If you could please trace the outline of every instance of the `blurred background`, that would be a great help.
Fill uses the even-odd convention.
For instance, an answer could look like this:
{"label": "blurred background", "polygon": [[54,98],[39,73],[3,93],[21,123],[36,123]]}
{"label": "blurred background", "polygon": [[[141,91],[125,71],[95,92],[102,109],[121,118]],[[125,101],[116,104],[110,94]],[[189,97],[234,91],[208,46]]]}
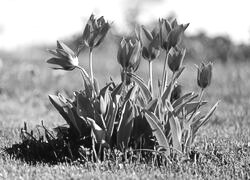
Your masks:
{"label": "blurred background", "polygon": [[[55,94],[59,92],[72,96],[72,91],[82,89],[81,78],[77,72],[56,71],[49,69],[50,65],[46,64],[46,60],[50,57],[46,50],[55,48],[56,40],[61,40],[75,50],[81,41],[81,35],[89,16],[93,13],[97,16],[104,16],[107,21],[112,22],[112,27],[103,43],[94,51],[94,72],[102,87],[111,77],[118,83],[120,77],[120,68],[116,58],[118,44],[122,36],[130,35],[134,30],[136,24],[143,24],[149,28],[156,24],[159,18],[177,19],[180,24],[190,23],[183,40],[183,46],[187,47],[187,52],[184,64],[187,66],[182,81],[186,89],[198,90],[196,83],[196,70],[193,65],[205,61],[214,61],[214,80],[207,96],[211,96],[215,100],[219,98],[231,102],[235,100],[232,96],[232,92],[239,96],[248,95],[242,89],[248,88],[249,84],[244,84],[244,80],[250,78],[250,73],[248,61],[250,60],[250,21],[249,0],[202,0],[86,0],[0,0],[0,98],[1,102],[0,109],[0,116],[8,120],[8,126],[11,126],[11,122],[19,118],[29,121],[39,117],[45,117],[49,120],[51,116],[56,116],[48,110],[52,108],[47,98],[47,94]],[[159,72],[162,67],[163,55],[154,64],[154,77],[159,79]],[[147,63],[143,61],[137,73],[147,80]],[[81,53],[80,58],[81,63],[88,71],[88,51]]]}

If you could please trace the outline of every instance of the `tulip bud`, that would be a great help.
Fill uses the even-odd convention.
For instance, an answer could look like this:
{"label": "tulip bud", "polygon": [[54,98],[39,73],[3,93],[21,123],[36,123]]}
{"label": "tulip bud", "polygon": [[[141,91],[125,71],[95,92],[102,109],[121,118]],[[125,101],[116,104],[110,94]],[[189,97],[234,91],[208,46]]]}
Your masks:
{"label": "tulip bud", "polygon": [[85,27],[82,37],[84,45],[92,49],[92,48],[96,47],[102,42],[105,37],[107,33],[110,28],[110,24],[107,22],[105,20],[103,16],[97,19],[96,20],[93,14],[92,14],[89,19]]}
{"label": "tulip bud", "polygon": [[128,39],[123,38],[121,42],[118,50],[117,57],[118,63],[122,66],[124,70],[128,71],[131,70],[136,71],[138,68],[140,63],[141,55],[141,47],[140,42],[136,39]]}
{"label": "tulip bud", "polygon": [[196,68],[198,69],[197,78],[197,80],[198,86],[202,88],[203,89],[207,87],[211,84],[212,74],[212,63],[210,62],[207,64],[202,63],[200,67]]}
{"label": "tulip bud", "polygon": [[159,33],[155,30],[154,30],[151,32],[149,32],[143,25],[140,30],[139,38],[142,44],[142,54],[143,58],[149,61],[151,61],[157,58],[160,54],[160,38]]}
{"label": "tulip bud", "polygon": [[171,49],[168,56],[168,65],[172,72],[175,72],[179,70],[182,65],[183,60],[186,52],[186,49],[182,49],[182,50],[178,48],[171,48]]}
{"label": "tulip bud", "polygon": [[182,93],[182,86],[178,84],[175,84],[173,89],[171,93],[170,102],[172,103],[176,100],[180,98]]}
{"label": "tulip bud", "polygon": [[67,46],[64,43],[57,41],[57,49],[55,50],[47,50],[56,57],[50,58],[51,59],[47,60],[47,63],[53,64],[61,66],[62,67],[56,68],[53,69],[73,70],[76,66],[77,67],[79,63],[77,55]]}
{"label": "tulip bud", "polygon": [[169,23],[166,19],[161,19],[160,21],[159,19],[160,34],[160,40],[162,49],[168,50],[166,49],[168,49],[168,45],[166,41],[167,38],[165,37],[168,37],[169,32],[170,34],[171,29],[172,29],[170,24]]}
{"label": "tulip bud", "polygon": [[160,30],[161,46],[164,50],[168,51],[173,47],[177,46],[181,41],[181,39],[185,30],[186,30],[190,23],[182,25],[184,24],[180,24],[179,26],[176,20],[176,19],[170,24],[167,20],[163,19],[159,21]]}

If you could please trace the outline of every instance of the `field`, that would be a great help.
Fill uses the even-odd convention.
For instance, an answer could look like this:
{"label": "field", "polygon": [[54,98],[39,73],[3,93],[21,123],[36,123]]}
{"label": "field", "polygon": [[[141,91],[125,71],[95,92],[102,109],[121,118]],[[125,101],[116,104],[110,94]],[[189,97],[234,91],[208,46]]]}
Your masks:
{"label": "field", "polygon": [[[167,166],[158,167],[151,165],[133,163],[131,164],[120,164],[105,162],[98,164],[90,162],[86,164],[73,163],[53,165],[43,164],[30,165],[17,159],[12,158],[0,149],[0,179],[168,179],[250,179],[250,80],[250,64],[246,62],[222,64],[218,62],[214,64],[212,84],[205,93],[206,100],[208,99],[210,107],[218,100],[221,100],[219,106],[207,127],[201,131],[195,142],[195,149],[199,152],[193,160],[185,161],[173,162]],[[52,128],[65,123],[49,102],[47,95],[61,92],[66,95],[71,96],[71,91],[78,90],[82,87],[80,76],[77,72],[72,72],[52,71],[49,66],[45,61],[48,56],[45,52],[40,52],[38,57],[36,50],[30,50],[24,55],[6,55],[2,57],[2,63],[0,73],[0,148],[9,147],[14,144],[20,142],[19,132],[24,122],[27,122],[28,128],[33,130],[42,120],[46,127]],[[120,66],[116,63],[116,54],[109,54],[109,57],[104,57],[100,54],[94,55],[94,70],[102,87],[108,79],[111,74],[115,82],[119,81],[119,70]],[[185,62],[186,69],[181,78],[181,82],[185,87],[185,91],[198,91],[196,80],[196,71],[193,62]],[[142,77],[146,78],[146,63],[144,61],[138,71]],[[157,61],[154,66],[154,77],[157,77],[162,65]],[[83,67],[87,67],[87,54],[83,53],[81,62]]]}

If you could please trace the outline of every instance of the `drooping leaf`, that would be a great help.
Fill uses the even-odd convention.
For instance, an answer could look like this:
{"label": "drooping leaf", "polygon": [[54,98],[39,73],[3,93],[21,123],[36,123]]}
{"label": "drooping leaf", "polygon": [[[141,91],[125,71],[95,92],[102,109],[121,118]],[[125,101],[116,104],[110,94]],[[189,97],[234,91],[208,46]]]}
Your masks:
{"label": "drooping leaf", "polygon": [[73,125],[70,120],[68,115],[64,110],[65,105],[66,107],[66,103],[59,99],[59,97],[54,95],[49,95],[49,99],[50,101],[57,110],[62,116],[69,125],[71,126]]}
{"label": "drooping leaf", "polygon": [[203,126],[205,126],[209,120],[209,119],[216,109],[220,101],[216,102],[215,104],[206,115],[206,116],[201,119],[200,122],[200,123],[197,128],[199,129],[200,128]]}
{"label": "drooping leaf", "polygon": [[174,102],[172,105],[174,109],[179,105],[187,98],[189,98],[189,97],[194,95],[194,92],[189,92],[191,93],[188,93],[184,95],[175,101]]}
{"label": "drooping leaf", "polygon": [[198,105],[200,107],[208,103],[206,102],[208,101],[204,101],[200,102],[190,102],[186,104],[184,108],[185,108],[186,113],[189,114],[194,111],[197,107]]}
{"label": "drooping leaf", "polygon": [[190,102],[194,99],[198,97],[198,95],[197,94],[193,94],[195,95],[188,97],[190,98],[187,98],[179,105],[174,109],[174,113],[177,115],[181,112],[186,105],[186,104]]}
{"label": "drooping leaf", "polygon": [[155,137],[156,138],[159,145],[160,146],[164,148],[165,148],[167,156],[168,155],[170,155],[170,151],[168,142],[163,131],[162,132],[162,128],[158,125],[157,121],[158,123],[159,121],[155,115],[151,115],[154,114],[149,111],[145,110],[145,115],[146,119],[150,126],[152,130],[152,132]]}
{"label": "drooping leaf", "polygon": [[123,150],[123,148],[127,148],[130,138],[133,127],[134,121],[133,122],[134,116],[134,110],[132,102],[130,100],[126,102],[125,103],[122,112],[121,118],[117,129],[117,144],[120,150]]}
{"label": "drooping leaf", "polygon": [[152,99],[151,93],[150,92],[145,84],[142,79],[138,76],[132,73],[128,73],[127,75],[134,81],[135,81],[140,88],[142,92],[146,99],[147,103],[151,101]]}

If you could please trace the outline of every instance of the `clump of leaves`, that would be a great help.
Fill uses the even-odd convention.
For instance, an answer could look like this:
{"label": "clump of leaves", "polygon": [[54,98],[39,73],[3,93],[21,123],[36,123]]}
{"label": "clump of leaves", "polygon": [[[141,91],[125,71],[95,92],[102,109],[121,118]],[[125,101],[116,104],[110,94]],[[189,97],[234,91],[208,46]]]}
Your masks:
{"label": "clump of leaves", "polygon": [[[45,133],[47,140],[55,153],[58,151],[58,146],[50,144],[55,140],[59,142],[68,143],[70,147],[74,147],[75,153],[72,154],[72,149],[68,148],[68,156],[63,153],[67,158],[80,157],[77,154],[80,147],[89,148],[93,154],[95,160],[105,159],[102,152],[118,150],[124,153],[129,149],[135,151],[147,150],[153,152],[158,152],[166,157],[173,157],[177,154],[188,154],[191,146],[196,136],[198,131],[208,123],[211,116],[218,106],[218,102],[213,106],[207,114],[201,114],[199,109],[208,103],[203,100],[203,94],[205,89],[210,85],[212,76],[212,64],[210,63],[197,66],[197,83],[201,90],[199,94],[193,92],[183,93],[181,85],[177,83],[178,80],[185,68],[183,64],[186,50],[179,46],[183,35],[189,24],[178,24],[176,20],[169,22],[164,19],[159,20],[159,24],[151,31],[143,26],[136,30],[136,37],[123,37],[120,43],[117,55],[118,62],[121,66],[121,82],[117,83],[111,81],[107,85],[100,89],[97,80],[94,75],[92,63],[93,60],[92,55],[94,49],[102,43],[110,28],[110,24],[102,17],[96,19],[92,14],[88,21],[82,36],[83,43],[79,46],[77,52],[75,52],[62,42],[57,41],[57,49],[48,51],[55,56],[51,58],[46,62],[60,66],[53,68],[70,71],[75,70],[79,70],[83,79],[84,89],[73,93],[74,97],[73,99],[66,98],[60,94],[56,95],[48,95],[51,102],[67,123],[67,126],[59,126],[54,129],[55,136],[50,136],[51,133]],[[161,79],[158,84],[158,92],[153,86],[153,63],[159,56],[161,52],[165,53],[164,65]],[[142,57],[149,62],[149,79],[147,84],[136,73]],[[85,68],[80,66],[78,56],[84,46],[89,48],[89,75]],[[167,65],[172,73],[171,79],[168,80],[168,70]],[[28,142],[24,138],[23,142]]]}

